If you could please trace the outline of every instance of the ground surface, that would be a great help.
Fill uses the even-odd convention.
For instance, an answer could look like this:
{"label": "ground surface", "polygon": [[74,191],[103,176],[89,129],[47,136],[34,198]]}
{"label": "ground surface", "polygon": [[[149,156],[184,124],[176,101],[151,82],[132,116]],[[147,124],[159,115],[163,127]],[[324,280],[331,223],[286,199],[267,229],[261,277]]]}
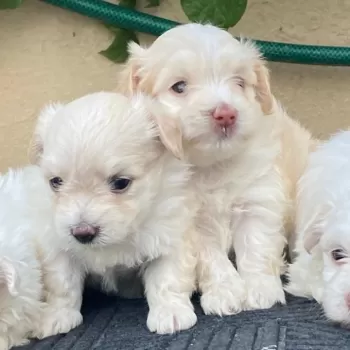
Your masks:
{"label": "ground surface", "polygon": [[173,336],[160,336],[152,334],[146,329],[147,306],[145,301],[140,299],[130,300],[123,300],[112,297],[108,297],[96,292],[88,292],[85,299],[84,312],[84,324],[67,335],[63,336],[52,337],[18,350],[98,350],[202,350],[219,350],[223,349],[232,350],[348,350],[350,346],[350,331],[331,324],[325,320],[319,306],[315,303],[305,299],[289,297],[287,306],[277,306],[271,309],[251,312],[245,312],[238,315],[222,318],[203,315],[197,303],[198,324],[192,329]]}

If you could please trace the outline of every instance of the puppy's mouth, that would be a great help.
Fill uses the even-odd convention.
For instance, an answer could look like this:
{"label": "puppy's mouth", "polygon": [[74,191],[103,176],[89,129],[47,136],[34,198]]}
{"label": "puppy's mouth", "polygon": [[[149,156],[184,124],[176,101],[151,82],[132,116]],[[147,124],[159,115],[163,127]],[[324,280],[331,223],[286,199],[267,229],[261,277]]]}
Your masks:
{"label": "puppy's mouth", "polygon": [[[229,125],[219,125],[209,120],[206,123],[202,121],[201,123],[192,124],[191,128],[186,135],[187,139],[194,143],[198,142],[208,144],[213,143],[217,144],[218,143],[224,143],[229,142],[235,134],[237,129],[237,124]],[[209,119],[207,115],[204,115],[204,117]]]}
{"label": "puppy's mouth", "polygon": [[232,139],[235,133],[235,127],[227,126],[217,127],[219,126],[213,125],[212,125],[205,131],[199,135],[190,139],[194,142],[204,143],[203,142],[209,146],[209,144],[214,144],[217,146],[224,143],[229,143]]}
{"label": "puppy's mouth", "polygon": [[230,137],[231,135],[232,137],[233,132],[233,128],[231,127],[224,126],[220,128],[220,134],[221,138],[226,139]]}
{"label": "puppy's mouth", "polygon": [[214,126],[214,131],[217,136],[218,136],[220,142],[221,141],[226,141],[230,139],[234,134],[235,128],[234,126]]}

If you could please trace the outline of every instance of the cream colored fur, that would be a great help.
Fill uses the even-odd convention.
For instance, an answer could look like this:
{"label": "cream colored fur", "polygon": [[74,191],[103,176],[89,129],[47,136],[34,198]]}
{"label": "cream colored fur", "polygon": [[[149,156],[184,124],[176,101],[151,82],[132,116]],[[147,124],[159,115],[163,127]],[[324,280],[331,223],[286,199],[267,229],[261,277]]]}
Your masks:
{"label": "cream colored fur", "polygon": [[[230,34],[210,25],[188,24],[171,29],[161,36],[148,48],[141,47],[134,43],[130,45],[130,58],[121,76],[119,87],[125,94],[143,90],[158,102],[159,120],[164,144],[179,158],[188,161],[194,165],[192,184],[200,209],[195,225],[199,233],[197,271],[199,287],[202,294],[201,303],[205,313],[223,315],[236,313],[244,309],[268,308],[277,302],[286,302],[280,276],[284,264],[283,253],[288,229],[294,214],[295,186],[305,166],[309,151],[314,147],[314,142],[308,132],[290,118],[271,94],[268,72],[258,50],[248,41],[234,39]],[[214,110],[223,103],[239,112],[234,126],[227,134],[215,125],[211,116]],[[174,83],[185,82],[184,93],[174,92]],[[233,248],[236,254],[237,270],[227,256]]]}

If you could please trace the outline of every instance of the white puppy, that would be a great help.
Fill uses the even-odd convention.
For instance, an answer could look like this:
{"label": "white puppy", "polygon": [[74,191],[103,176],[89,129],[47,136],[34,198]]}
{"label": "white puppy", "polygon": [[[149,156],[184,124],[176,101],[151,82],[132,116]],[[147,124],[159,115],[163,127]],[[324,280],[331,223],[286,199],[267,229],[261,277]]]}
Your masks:
{"label": "white puppy", "polygon": [[[285,298],[280,278],[281,268],[284,263],[282,254],[286,239],[284,224],[292,215],[295,185],[303,169],[311,142],[309,133],[288,117],[276,102],[271,94],[267,69],[258,51],[251,43],[236,40],[228,33],[210,25],[189,24],[176,27],[162,35],[148,48],[143,48],[134,43],[130,45],[130,58],[122,74],[121,87],[125,92],[142,91],[154,97],[166,116],[162,123],[163,141],[179,158],[183,157],[195,166],[193,182],[201,208],[197,221],[197,228],[201,236],[198,245],[198,283],[202,293],[201,304],[206,314],[231,314],[243,309],[268,308],[276,302],[285,303]],[[238,272],[228,258],[228,253],[234,247]]]}
{"label": "white puppy", "polygon": [[[129,100],[122,95],[102,92],[86,96],[65,105],[57,104],[46,108],[39,118],[33,143],[35,159],[42,169],[55,195],[55,225],[56,235],[65,241],[66,250],[71,256],[71,261],[65,260],[66,252],[62,252],[60,269],[50,271],[50,284],[55,287],[55,299],[61,303],[61,308],[67,307],[79,310],[81,302],[83,278],[87,272],[103,276],[119,265],[130,268],[141,267],[145,284],[145,291],[150,310],[147,323],[150,330],[160,333],[169,333],[188,328],[195,324],[196,318],[190,298],[195,286],[195,258],[191,243],[193,238],[192,217],[195,213],[187,186],[191,174],[189,166],[174,157],[159,140],[159,131],[152,115],[151,101],[139,95]],[[64,281],[62,276],[69,276]]]}
{"label": "white puppy", "polygon": [[332,320],[350,325],[350,173],[350,131],[344,131],[337,134],[320,146],[310,157],[309,164],[299,184],[296,218],[297,226],[297,235],[294,260],[289,269],[289,283],[286,290],[294,295],[313,298],[323,305],[326,315]]}
{"label": "white puppy", "polygon": [[[31,166],[18,170],[12,170],[0,177],[0,349],[5,350],[15,346],[23,345],[32,334],[39,329],[41,313],[44,308],[43,297],[43,291],[41,263],[39,256],[38,244],[36,239],[38,231],[45,231],[50,224],[50,190],[38,167]],[[55,244],[48,236],[43,240],[42,244]]]}
{"label": "white puppy", "polygon": [[[58,274],[61,270],[61,257],[65,254],[63,250],[64,244],[55,233],[53,226],[53,210],[52,192],[40,169],[35,166],[30,166],[17,170],[11,170],[0,178],[0,323],[0,349],[6,349],[16,345],[24,344],[28,338],[36,337],[41,338],[59,333],[65,333],[81,323],[82,317],[79,310],[64,309],[65,304],[55,298],[56,292],[61,284],[71,275],[70,270],[68,276],[60,275],[55,284],[51,283],[51,270]],[[64,296],[64,300],[69,300],[74,291],[68,291]],[[81,308],[79,303],[77,309]]]}

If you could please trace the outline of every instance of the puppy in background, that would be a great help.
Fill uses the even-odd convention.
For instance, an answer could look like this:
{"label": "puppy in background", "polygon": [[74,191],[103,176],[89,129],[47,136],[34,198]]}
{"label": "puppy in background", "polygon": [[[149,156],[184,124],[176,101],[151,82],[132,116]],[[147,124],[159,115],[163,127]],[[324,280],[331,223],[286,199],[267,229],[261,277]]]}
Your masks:
{"label": "puppy in background", "polygon": [[[135,96],[130,100],[118,94],[100,92],[83,97],[65,105],[57,104],[47,107],[39,117],[33,142],[33,154],[35,162],[40,166],[54,194],[54,219],[56,235],[66,243],[59,270],[51,269],[47,281],[55,292],[49,297],[61,302],[61,308],[68,306],[78,311],[81,304],[83,281],[87,273],[102,276],[114,276],[109,272],[115,267],[140,268],[145,284],[145,292],[149,306],[147,325],[152,332],[169,333],[189,328],[197,322],[190,297],[195,287],[195,257],[192,242],[194,235],[192,224],[195,210],[188,185],[191,174],[189,166],[169,153],[159,139],[159,130],[150,99],[140,95]],[[67,252],[71,260],[64,259]]]}
{"label": "puppy in background", "polygon": [[[22,169],[12,170],[0,177],[0,350],[7,350],[14,346],[19,346],[27,343],[29,338],[40,328],[41,313],[45,306],[43,299],[44,293],[42,279],[42,261],[40,255],[39,242],[43,245],[47,244],[56,245],[48,229],[51,225],[50,196],[50,189],[46,181],[41,175],[40,169],[34,166],[29,166]],[[38,232],[43,233],[42,242],[38,236]]]}
{"label": "puppy in background", "polygon": [[[280,276],[284,263],[282,254],[286,241],[286,228],[293,213],[293,206],[296,183],[304,168],[309,151],[313,144],[310,134],[297,123],[289,118],[271,94],[268,72],[258,50],[250,42],[236,40],[227,32],[210,25],[188,24],[171,29],[158,38],[148,49],[133,43],[129,46],[130,58],[122,74],[120,88],[125,94],[141,90],[153,97],[163,111],[164,119],[160,124],[164,144],[175,154],[194,165],[193,187],[200,206],[196,227],[199,231],[197,272],[202,306],[206,314],[233,314],[245,309],[269,308],[276,302],[285,303],[285,298]],[[231,248],[236,252],[237,271],[228,257]]]}
{"label": "puppy in background", "polygon": [[350,325],[350,180],[350,131],[344,131],[337,134],[332,137],[311,154],[307,168],[299,183],[297,199],[296,224],[296,240],[293,261],[289,268],[289,282],[285,289],[290,293],[300,297],[314,298],[322,305],[326,315],[329,319],[346,325]]}

